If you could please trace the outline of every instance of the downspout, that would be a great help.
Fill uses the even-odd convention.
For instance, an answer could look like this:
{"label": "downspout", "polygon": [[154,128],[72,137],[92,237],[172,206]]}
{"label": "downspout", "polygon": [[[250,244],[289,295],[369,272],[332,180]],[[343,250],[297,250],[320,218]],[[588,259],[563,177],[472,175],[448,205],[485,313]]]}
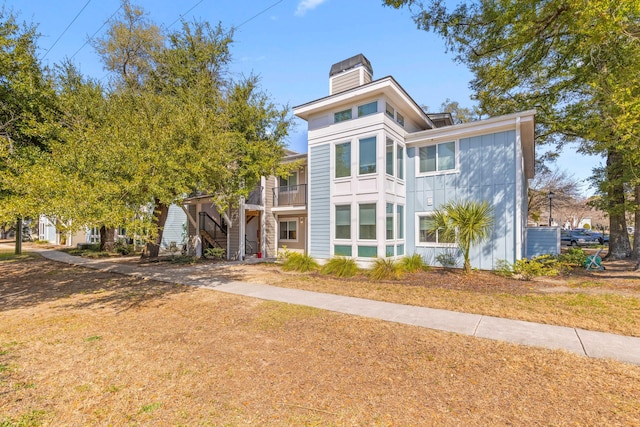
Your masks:
{"label": "downspout", "polygon": [[523,232],[522,215],[522,210],[521,210],[523,198],[522,192],[523,178],[523,164],[522,148],[521,125],[521,118],[519,115],[516,119],[516,133],[515,156],[516,163],[515,174],[515,255],[515,260],[522,259]]}

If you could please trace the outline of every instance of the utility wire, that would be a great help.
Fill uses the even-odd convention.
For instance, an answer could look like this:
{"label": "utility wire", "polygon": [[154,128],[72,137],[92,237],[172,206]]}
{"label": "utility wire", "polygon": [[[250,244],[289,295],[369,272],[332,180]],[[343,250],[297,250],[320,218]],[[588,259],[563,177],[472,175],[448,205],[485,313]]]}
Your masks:
{"label": "utility wire", "polygon": [[89,4],[92,0],[88,0],[86,3],[76,15],[73,19],[68,25],[62,33],[58,37],[50,48],[46,51],[41,59],[42,60],[46,57],[49,52],[53,49],[58,42],[70,27]]}
{"label": "utility wire", "polygon": [[284,0],[279,0],[250,18],[246,20],[234,28],[239,28],[247,23],[251,21],[262,14],[274,7],[283,1]]}
{"label": "utility wire", "polygon": [[180,20],[186,15],[188,14],[200,4],[205,0],[200,0],[195,4],[188,10],[183,14],[180,14],[178,18],[171,23],[167,28],[168,29],[170,28]]}
{"label": "utility wire", "polygon": [[73,59],[87,44],[93,40],[93,39],[104,26],[119,12],[122,7],[122,5],[120,5],[111,15],[85,42],[69,59]]}

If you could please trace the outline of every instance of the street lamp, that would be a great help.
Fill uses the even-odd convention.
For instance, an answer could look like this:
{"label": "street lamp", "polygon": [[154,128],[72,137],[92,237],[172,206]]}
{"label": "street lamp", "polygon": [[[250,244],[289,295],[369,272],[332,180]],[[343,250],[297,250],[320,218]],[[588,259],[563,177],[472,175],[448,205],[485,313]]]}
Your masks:
{"label": "street lamp", "polygon": [[552,200],[554,196],[554,193],[551,191],[550,190],[548,194],[549,202],[549,226],[552,226],[552,220],[553,222],[552,215]]}

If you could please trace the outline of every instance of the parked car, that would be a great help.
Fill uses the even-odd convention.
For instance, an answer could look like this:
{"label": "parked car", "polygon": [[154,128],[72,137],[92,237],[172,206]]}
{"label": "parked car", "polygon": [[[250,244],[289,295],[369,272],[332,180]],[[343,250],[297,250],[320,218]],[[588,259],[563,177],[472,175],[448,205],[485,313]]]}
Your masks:
{"label": "parked car", "polygon": [[609,235],[603,234],[605,233],[595,231],[591,229],[585,229],[579,228],[581,229],[575,229],[572,231],[579,231],[596,238],[601,245],[604,244],[608,244],[609,242]]}
{"label": "parked car", "polygon": [[566,245],[575,246],[583,246],[596,245],[600,243],[597,238],[588,234],[583,231],[571,230],[561,230],[561,243]]}

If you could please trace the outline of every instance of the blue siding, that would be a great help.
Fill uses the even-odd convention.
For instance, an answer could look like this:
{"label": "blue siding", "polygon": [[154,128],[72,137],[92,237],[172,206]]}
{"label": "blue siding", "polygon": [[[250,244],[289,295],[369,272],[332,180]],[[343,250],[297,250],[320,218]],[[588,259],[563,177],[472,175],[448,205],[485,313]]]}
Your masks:
{"label": "blue siding", "polygon": [[[494,207],[494,226],[491,239],[480,246],[472,246],[470,255],[472,266],[481,269],[493,269],[498,259],[504,259],[510,262],[515,262],[516,200],[515,176],[516,172],[516,135],[514,130],[466,138],[459,140],[459,173],[419,177],[407,181],[407,253],[417,252],[421,254],[430,262],[435,263],[435,256],[443,252],[451,252],[451,248],[416,247],[415,212],[428,212],[436,209],[445,202],[466,200],[487,201]],[[415,167],[417,151],[414,147],[407,151],[408,158],[407,177],[415,177],[417,173]],[[432,198],[432,205],[427,204],[428,198]]]}
{"label": "blue siding", "polygon": [[526,258],[532,258],[539,255],[548,254],[558,254],[560,250],[560,229],[557,227],[531,227],[526,229]]}
{"label": "blue siding", "polygon": [[330,172],[330,144],[317,147],[312,147],[309,152],[309,183],[310,189],[309,196],[310,200],[309,205],[309,254],[316,258],[330,258],[330,210],[331,206],[330,199],[330,185],[331,181]]}
{"label": "blue siding", "polygon": [[169,246],[170,242],[174,242],[179,245],[182,244],[184,239],[183,232],[187,220],[186,215],[180,207],[175,205],[170,205],[166,222],[164,228],[162,238],[161,247],[166,248]]}

